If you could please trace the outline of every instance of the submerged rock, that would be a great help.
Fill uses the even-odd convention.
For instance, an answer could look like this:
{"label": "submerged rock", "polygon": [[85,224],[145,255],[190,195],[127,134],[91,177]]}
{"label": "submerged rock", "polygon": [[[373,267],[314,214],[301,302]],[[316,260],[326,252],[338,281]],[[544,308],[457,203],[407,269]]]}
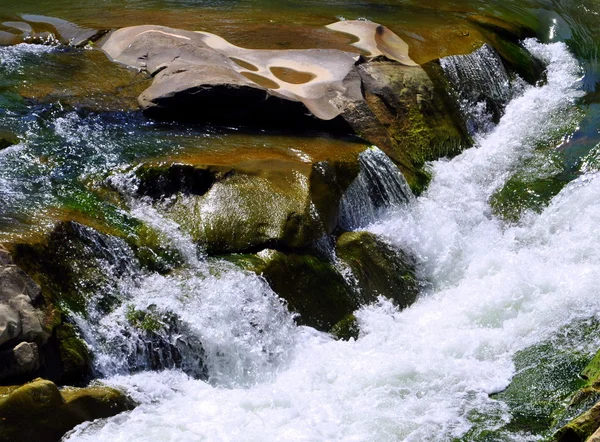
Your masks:
{"label": "submerged rock", "polygon": [[134,409],[135,403],[119,391],[112,388],[101,386],[95,386],[84,388],[65,388],[61,391],[52,381],[37,379],[32,382],[22,386],[10,387],[0,387],[0,441],[12,442],[27,441],[52,442],[60,440],[65,433],[83,422],[113,416],[121,412]]}

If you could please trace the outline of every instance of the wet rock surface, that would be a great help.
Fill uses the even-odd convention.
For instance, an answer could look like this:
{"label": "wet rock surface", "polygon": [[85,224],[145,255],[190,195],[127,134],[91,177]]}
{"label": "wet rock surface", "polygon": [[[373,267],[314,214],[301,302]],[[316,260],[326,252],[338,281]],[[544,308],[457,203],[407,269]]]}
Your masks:
{"label": "wet rock surface", "polygon": [[37,371],[40,367],[39,347],[45,345],[51,335],[44,325],[45,312],[38,308],[41,300],[41,289],[33,280],[18,267],[13,264],[11,256],[6,249],[0,246],[0,382],[21,376],[26,377]]}
{"label": "wet rock surface", "polygon": [[102,386],[94,386],[86,388],[74,388],[70,387],[60,390],[53,382],[37,378],[32,382],[21,386],[7,387],[0,387],[0,441],[7,442],[31,441],[31,440],[52,442],[60,440],[64,434],[82,422],[96,419],[109,417],[124,411],[134,409],[135,403],[118,390]]}

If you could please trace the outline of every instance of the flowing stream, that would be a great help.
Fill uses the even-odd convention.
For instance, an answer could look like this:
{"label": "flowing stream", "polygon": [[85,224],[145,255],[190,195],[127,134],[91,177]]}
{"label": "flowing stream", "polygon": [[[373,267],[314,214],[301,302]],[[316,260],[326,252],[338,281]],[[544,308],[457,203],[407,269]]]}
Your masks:
{"label": "flowing stream", "polygon": [[[525,47],[548,64],[546,84],[527,87],[508,103],[500,123],[477,138],[476,146],[450,161],[443,159],[432,164],[433,180],[426,193],[408,204],[393,206],[368,228],[414,254],[420,263],[421,276],[432,283],[416,304],[400,312],[386,299],[357,311],[361,331],[358,340],[339,341],[307,327],[296,327],[262,280],[233,269],[223,269],[218,277],[206,277],[205,265],[192,257],[185,274],[167,278],[154,275],[145,278],[129,291],[132,302],[140,306],[169,304],[170,309],[183,297],[192,304],[177,308],[198,331],[214,336],[214,351],[203,341],[210,363],[225,353],[236,368],[218,364],[208,368],[208,381],[195,379],[178,369],[114,375],[106,381],[127,390],[141,405],[131,412],[78,427],[66,439],[81,441],[214,440],[277,441],[448,441],[464,436],[475,423],[491,430],[510,418],[509,408],[488,396],[507,387],[514,373],[513,356],[518,351],[552,336],[567,324],[600,316],[597,282],[600,278],[599,206],[600,175],[592,171],[566,185],[542,213],[527,212],[519,224],[508,225],[494,215],[488,201],[525,159],[532,156],[540,145],[556,142],[556,133],[566,131],[577,117],[573,103],[581,94],[581,69],[562,42],[545,45],[529,40]],[[246,317],[250,305],[252,321],[260,320],[261,339],[250,330],[232,330],[231,325]],[[165,223],[142,204],[133,213],[155,223]],[[101,320],[117,334],[119,318],[109,316]],[[220,335],[227,335],[235,349],[218,347]],[[514,433],[509,440],[537,440],[533,435]],[[600,345],[600,339],[590,339],[587,352]],[[212,303],[230,306],[224,311],[215,311]],[[473,419],[486,415],[484,423]]]}
{"label": "flowing stream", "polygon": [[[458,94],[475,146],[456,157],[430,163],[433,179],[425,193],[415,199],[393,163],[376,147],[362,153],[360,174],[340,201],[341,227],[370,231],[416,258],[420,280],[427,281],[416,303],[402,312],[384,298],[355,312],[361,330],[357,340],[341,341],[308,327],[296,326],[293,316],[263,278],[218,258],[208,258],[179,227],[134,192],[136,182],[126,173],[114,173],[142,160],[192,148],[219,149],[245,142],[258,149],[300,141],[222,132],[211,127],[191,128],[150,122],[134,111],[86,111],[48,100],[37,102],[37,95],[64,78],[65,96],[82,97],[70,75],[84,70],[108,72],[106,61],[98,61],[93,51],[74,53],[59,47],[24,44],[0,49],[0,123],[20,134],[21,142],[0,152],[0,239],[54,221],[53,207],[102,215],[111,222],[126,225],[133,218],[151,227],[183,263],[167,276],[143,270],[126,242],[76,224],[77,232],[109,277],[110,295],[118,298],[121,305],[107,314],[100,304],[90,303],[87,316],[71,315],[94,354],[94,371],[106,383],[124,390],[141,405],[132,411],[79,426],[65,436],[65,441],[357,441],[458,442],[535,441],[542,437],[504,427],[513,418],[509,404],[489,396],[508,387],[516,373],[515,356],[523,350],[565,334],[564,329],[600,319],[600,122],[597,92],[581,100],[585,91],[593,91],[598,80],[596,1],[541,0],[529,2],[479,2],[479,11],[495,11],[502,17],[540,20],[546,44],[527,39],[523,46],[547,65],[544,81],[533,87],[508,74],[487,46],[467,56],[448,57],[440,62]],[[227,36],[240,45],[279,47],[316,44],[305,30],[319,28],[341,14],[404,23],[412,43],[420,41],[420,28],[462,22],[462,10],[474,8],[469,0],[449,2],[423,1],[425,9],[453,11],[447,15],[421,11],[410,1],[400,1],[406,8],[387,2],[281,2],[271,33],[281,33],[283,41],[262,41],[258,32],[239,32],[240,27],[271,17],[270,2],[210,2],[211,8],[199,9],[195,0],[169,2],[170,14],[163,14],[164,1],[98,1],[92,17],[88,0],[73,9],[70,0],[40,6],[36,0],[6,0],[6,20],[24,11],[59,15],[87,26],[100,27],[108,19],[113,27],[160,19],[163,24],[193,28],[203,18],[208,30]],[[533,210],[523,210],[517,219],[503,219],[495,204],[498,194],[515,176],[552,174],[557,155],[564,169],[562,190]],[[127,200],[127,209],[117,209],[91,197],[86,187],[109,177]],[[559,344],[590,356],[600,347],[600,336],[581,332]],[[319,135],[305,141],[327,149],[337,143]],[[471,438],[474,432],[501,431],[491,438]],[[323,239],[325,253],[336,259],[327,237]],[[102,92],[91,96],[111,109]]]}

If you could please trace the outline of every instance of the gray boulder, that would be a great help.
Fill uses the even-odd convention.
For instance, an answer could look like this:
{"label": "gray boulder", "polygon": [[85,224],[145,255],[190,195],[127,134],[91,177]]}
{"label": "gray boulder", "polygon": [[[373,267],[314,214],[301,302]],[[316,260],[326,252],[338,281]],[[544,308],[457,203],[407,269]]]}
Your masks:
{"label": "gray boulder", "polygon": [[25,376],[31,374],[40,368],[39,346],[44,345],[50,336],[50,332],[43,327],[44,319],[44,312],[33,306],[40,301],[41,289],[32,279],[13,263],[12,259],[7,250],[0,246],[0,381],[17,376]]}

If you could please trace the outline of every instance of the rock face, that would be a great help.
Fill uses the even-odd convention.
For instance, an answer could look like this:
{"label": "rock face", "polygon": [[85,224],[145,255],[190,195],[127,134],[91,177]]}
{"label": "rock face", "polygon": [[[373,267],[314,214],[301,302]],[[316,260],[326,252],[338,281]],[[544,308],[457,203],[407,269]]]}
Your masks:
{"label": "rock face", "polygon": [[343,193],[359,172],[358,154],[365,146],[357,145],[356,149],[347,149],[336,152],[314,152],[313,156],[292,151],[282,152],[266,151],[257,159],[240,147],[227,156],[213,155],[201,152],[185,159],[185,164],[181,164],[179,158],[161,159],[142,165],[136,172],[140,181],[138,192],[143,196],[160,197],[158,207],[186,229],[195,241],[201,244],[209,254],[254,251],[265,247],[298,248],[310,246],[326,234],[332,234],[338,223],[338,207]]}
{"label": "rock face", "polygon": [[18,143],[19,141],[17,137],[11,132],[0,128],[0,151],[10,146]]}
{"label": "rock face", "polygon": [[375,302],[379,295],[386,296],[402,309],[415,302],[419,289],[412,260],[399,250],[395,250],[372,234],[367,232],[343,233],[338,240],[335,251],[339,261],[333,262],[324,257],[309,253],[292,253],[266,249],[255,255],[231,256],[231,260],[239,265],[264,277],[272,288],[279,296],[287,301],[290,310],[299,314],[298,323],[333,333],[337,336],[346,339],[351,336],[355,336],[357,328],[352,313],[363,305]]}
{"label": "rock face", "polygon": [[13,378],[29,376],[40,368],[40,353],[39,348],[45,344],[50,336],[49,332],[44,326],[44,312],[35,307],[41,303],[41,289],[32,279],[13,263],[10,255],[7,250],[0,246],[0,382]]}
{"label": "rock face", "polygon": [[420,169],[426,160],[457,153],[470,143],[453,102],[448,98],[443,85],[436,84],[429,77],[440,78],[439,65],[428,68],[427,72],[410,59],[406,43],[390,30],[378,24],[364,21],[344,21],[327,26],[334,31],[348,33],[360,38],[353,46],[360,48],[369,58],[338,50],[255,50],[238,47],[215,35],[204,32],[192,32],[157,26],[139,26],[120,29],[111,34],[100,46],[114,61],[149,72],[154,78],[152,85],[139,96],[139,104],[146,114],[154,118],[214,121],[235,124],[283,125],[293,127],[329,122],[330,126],[353,131],[381,148],[400,166],[414,190],[422,188],[428,178]]}
{"label": "rock face", "polygon": [[412,259],[401,251],[393,248],[369,232],[348,232],[343,234],[338,238],[336,246],[336,254],[341,261],[351,269],[353,276],[356,280],[356,287],[360,287],[360,296],[364,298],[362,303],[373,302],[379,294],[395,301],[400,308],[404,308],[412,304],[416,299],[420,287],[415,276],[415,265]]}
{"label": "rock face", "polygon": [[7,442],[31,441],[52,442],[60,440],[63,435],[77,425],[85,421],[113,416],[123,411],[130,410],[136,405],[120,392],[111,388],[100,386],[84,388],[67,388],[60,391],[54,383],[40,378],[32,382],[19,387],[0,387],[0,441]]}

